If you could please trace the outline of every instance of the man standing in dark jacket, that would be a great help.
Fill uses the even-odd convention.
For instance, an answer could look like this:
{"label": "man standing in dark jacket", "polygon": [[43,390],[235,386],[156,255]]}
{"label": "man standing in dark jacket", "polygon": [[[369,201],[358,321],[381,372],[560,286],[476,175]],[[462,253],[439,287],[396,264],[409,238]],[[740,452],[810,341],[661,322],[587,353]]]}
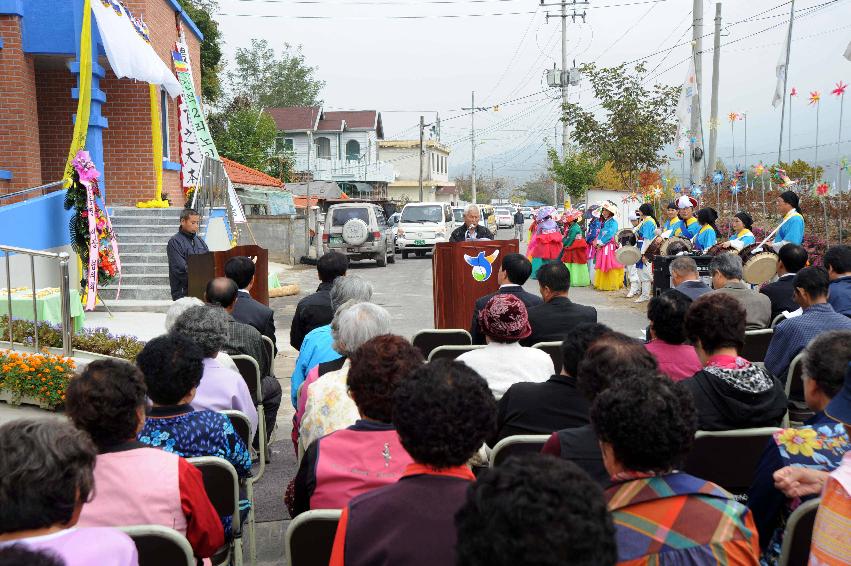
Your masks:
{"label": "man standing in dark jacket", "polygon": [[348,257],[338,252],[329,252],[320,257],[317,263],[318,276],[321,282],[315,293],[308,296],[299,301],[290,329],[290,343],[295,350],[300,350],[305,336],[313,329],[330,324],[333,317],[333,310],[331,304],[330,291],[337,277],[346,275],[348,264]]}
{"label": "man standing in dark jacket", "polygon": [[188,278],[187,263],[189,255],[209,253],[208,245],[197,235],[200,226],[201,218],[199,213],[193,209],[184,209],[180,216],[180,229],[169,241],[167,247],[167,254],[169,266],[169,280],[172,299],[177,300],[188,295]]}

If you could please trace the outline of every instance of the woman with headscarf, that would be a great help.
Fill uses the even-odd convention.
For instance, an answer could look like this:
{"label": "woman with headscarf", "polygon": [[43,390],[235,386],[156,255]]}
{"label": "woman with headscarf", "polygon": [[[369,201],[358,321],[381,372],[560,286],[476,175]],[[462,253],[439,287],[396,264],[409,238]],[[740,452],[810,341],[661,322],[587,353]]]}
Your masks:
{"label": "woman with headscarf", "polygon": [[733,218],[732,222],[733,234],[729,241],[722,243],[723,247],[727,248],[731,247],[739,251],[745,247],[756,243],[755,238],[751,230],[753,223],[752,217],[746,212],[743,211],[736,214]]}
{"label": "woman with headscarf", "polygon": [[716,211],[712,208],[707,207],[699,210],[696,215],[700,227],[692,239],[696,251],[704,251],[717,244],[718,231],[715,225],[718,215]]}
{"label": "woman with headscarf", "polygon": [[800,213],[800,207],[798,195],[792,191],[786,191],[777,198],[777,211],[784,215],[783,220],[775,237],[773,247],[777,251],[787,243],[791,243],[801,245],[804,237],[805,224],[803,216]]}
{"label": "woman with headscarf", "polygon": [[557,213],[555,208],[551,206],[545,206],[540,208],[536,214],[536,228],[527,250],[528,256],[532,258],[532,271],[531,278],[536,280],[536,274],[542,265],[559,258],[563,248],[562,239],[562,234],[555,219]]}
{"label": "woman with headscarf", "polygon": [[566,225],[565,234],[563,238],[563,248],[562,261],[570,273],[570,286],[575,287],[585,287],[591,284],[587,262],[587,244],[583,236],[579,221],[582,216],[581,212],[573,208],[568,208],[562,217]]}
{"label": "woman with headscarf", "polygon": [[601,207],[601,215],[602,229],[595,243],[595,275],[594,286],[598,289],[606,291],[611,290],[620,290],[623,286],[624,266],[617,261],[615,254],[617,244],[615,237],[618,231],[618,223],[615,217],[618,211],[617,206],[610,201],[606,201]]}

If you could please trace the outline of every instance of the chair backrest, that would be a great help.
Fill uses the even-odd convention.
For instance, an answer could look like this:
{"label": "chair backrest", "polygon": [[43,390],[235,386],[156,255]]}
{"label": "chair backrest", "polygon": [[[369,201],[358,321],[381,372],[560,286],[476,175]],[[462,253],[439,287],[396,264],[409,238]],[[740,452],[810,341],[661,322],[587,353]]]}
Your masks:
{"label": "chair backrest", "polygon": [[785,320],[786,320],[786,317],[783,313],[779,313],[772,321],[770,327],[772,329],[776,328],[777,325]]}
{"label": "chair backrest", "polygon": [[259,404],[259,400],[262,400],[261,383],[260,369],[257,361],[253,357],[246,355],[241,354],[237,355],[230,355],[239,372],[245,381],[247,385],[253,401],[255,405]]}
{"label": "chair backrest", "polygon": [[427,329],[422,330],[415,334],[412,340],[412,345],[420,350],[424,358],[428,359],[432,351],[437,347],[453,345],[458,346],[472,345],[472,340],[471,336],[465,329]]}
{"label": "chair backrest", "polygon": [[219,457],[207,456],[189,458],[188,461],[201,471],[206,492],[218,515],[223,516],[232,516],[232,531],[236,535],[241,534],[240,524],[239,501],[239,480],[236,470],[230,462]]}
{"label": "chair backrest", "polygon": [[191,546],[185,537],[173,529],[159,525],[140,525],[120,527],[118,528],[130,536],[137,548],[139,566],[160,566],[164,565],[177,566],[195,566],[195,560]]}
{"label": "chair backrest", "polygon": [[454,360],[461,355],[466,352],[486,347],[482,345],[464,345],[462,346],[440,346],[432,350],[428,358],[429,362],[439,359],[443,359]]}
{"label": "chair backrest", "polygon": [[757,428],[723,431],[700,431],[696,433],[694,444],[686,460],[684,471],[699,478],[715,483],[733,494],[739,496],[745,495],[751,484],[755,471],[767,444],[774,432],[781,429],[774,427]]}
{"label": "chair backrest", "polygon": [[747,360],[753,363],[758,362],[764,362],[767,351],[773,335],[773,329],[769,328],[768,329],[752,330],[746,332],[744,346],[740,355]]}
{"label": "chair backrest", "polygon": [[804,353],[803,351],[794,357],[789,366],[785,386],[785,391],[787,399],[793,400],[800,400],[804,399],[803,380],[803,363]]}
{"label": "chair backrest", "polygon": [[539,453],[551,435],[516,435],[504,438],[497,443],[491,452],[489,460],[489,467],[494,467],[502,463],[511,456],[515,455],[533,453]]}
{"label": "chair backrest", "polygon": [[307,511],[298,515],[290,524],[287,530],[285,538],[287,562],[288,566],[327,566],[329,562],[337,527],[341,514],[341,510],[332,510],[320,509]]}
{"label": "chair backrest", "polygon": [[532,348],[540,349],[546,352],[552,359],[555,369],[555,374],[560,374],[563,366],[563,360],[561,352],[562,341],[554,341],[552,342],[543,342],[535,344]]}
{"label": "chair backrest", "polygon": [[244,413],[240,411],[231,409],[220,411],[223,414],[228,417],[237,435],[242,439],[246,446],[250,446],[252,442],[250,432],[250,422],[248,416]]}
{"label": "chair backrest", "polygon": [[813,499],[800,504],[788,518],[784,532],[780,558],[778,562],[779,566],[806,566],[809,560],[812,535],[815,519],[821,499]]}

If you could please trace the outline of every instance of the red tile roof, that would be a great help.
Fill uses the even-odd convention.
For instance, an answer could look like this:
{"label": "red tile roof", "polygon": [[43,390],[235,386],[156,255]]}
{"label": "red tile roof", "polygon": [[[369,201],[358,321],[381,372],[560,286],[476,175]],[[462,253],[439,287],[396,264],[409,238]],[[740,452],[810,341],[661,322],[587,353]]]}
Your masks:
{"label": "red tile roof", "polygon": [[321,111],[321,107],[286,107],[282,108],[267,108],[263,110],[272,117],[276,124],[278,130],[285,131],[313,130]]}
{"label": "red tile roof", "polygon": [[316,131],[321,132],[342,132],[345,124],[343,120],[335,120],[325,118],[327,119],[320,119]]}
{"label": "red tile roof", "polygon": [[368,110],[364,111],[330,111],[322,113],[325,120],[344,120],[348,128],[353,129],[375,129],[378,122],[378,111]]}
{"label": "red tile roof", "polygon": [[268,186],[269,187],[283,188],[284,183],[278,179],[229,159],[222,157],[223,164],[230,180],[236,185]]}

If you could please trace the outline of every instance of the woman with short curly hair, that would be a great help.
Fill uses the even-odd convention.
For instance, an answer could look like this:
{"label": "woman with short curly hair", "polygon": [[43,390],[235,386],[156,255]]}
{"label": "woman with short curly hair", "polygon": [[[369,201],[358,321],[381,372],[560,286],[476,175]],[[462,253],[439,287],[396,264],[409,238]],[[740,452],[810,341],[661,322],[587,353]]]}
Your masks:
{"label": "woman with short curly hair", "polygon": [[645,346],[658,361],[660,371],[675,381],[680,381],[690,377],[702,368],[694,347],[686,342],[684,322],[685,316],[692,302],[686,294],[674,289],[669,289],[651,299],[648,305],[647,316],[650,322],[650,341]]}

